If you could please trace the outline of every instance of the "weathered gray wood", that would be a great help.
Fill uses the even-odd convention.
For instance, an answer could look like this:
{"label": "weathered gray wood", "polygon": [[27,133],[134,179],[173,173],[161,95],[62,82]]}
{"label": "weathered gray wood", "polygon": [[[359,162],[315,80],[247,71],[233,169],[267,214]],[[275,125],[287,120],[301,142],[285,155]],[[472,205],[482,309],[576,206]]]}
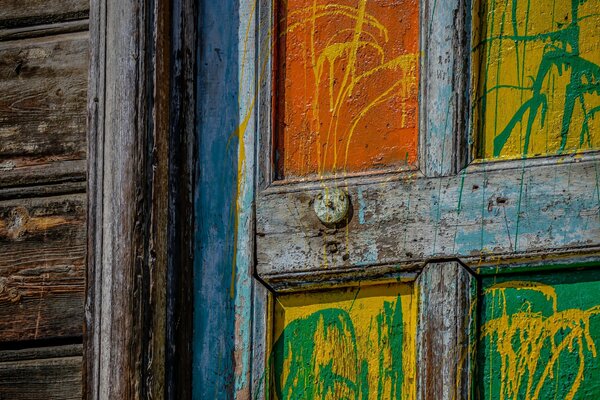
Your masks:
{"label": "weathered gray wood", "polygon": [[15,160],[8,160],[0,170],[0,185],[3,189],[14,188],[20,188],[33,185],[58,184],[72,182],[81,182],[85,180],[86,163],[85,158],[78,160],[62,160],[49,157],[41,157],[40,159],[34,158],[25,161],[16,165]]}
{"label": "weathered gray wood", "polygon": [[81,181],[67,182],[69,181],[56,184],[41,184],[36,186],[32,186],[0,188],[0,201],[18,198],[24,199],[28,198],[53,196],[67,194],[80,193],[84,193],[86,189],[86,181]]}
{"label": "weathered gray wood", "polygon": [[35,347],[7,350],[0,350],[0,362],[22,361],[29,360],[35,360],[53,358],[58,358],[78,356],[82,356],[82,345],[80,344],[71,344],[49,347]]}
{"label": "weathered gray wood", "polygon": [[268,187],[275,179],[273,168],[273,137],[273,102],[276,95],[273,91],[273,53],[274,43],[277,39],[277,25],[274,20],[274,2],[270,1],[258,2],[258,11],[257,15],[260,22],[257,26],[257,64],[266,76],[257,82],[257,119],[256,140],[258,149],[257,158],[257,188],[262,190]]}
{"label": "weathered gray wood", "polygon": [[513,257],[540,256],[556,253],[594,251],[600,246],[600,213],[596,187],[600,170],[600,161],[586,160],[528,166],[524,163],[503,164],[520,168],[487,170],[480,168],[469,169],[457,176],[433,179],[407,176],[403,179],[380,182],[348,183],[354,214],[348,226],[338,230],[325,228],[316,217],[310,202],[320,187],[294,189],[289,187],[263,192],[257,200],[257,271],[262,278],[269,282],[281,274],[318,274],[337,269],[356,268],[368,269],[378,265],[409,265],[434,258],[464,258],[477,264],[488,259],[496,262]]}
{"label": "weathered gray wood", "polygon": [[0,11],[0,28],[28,25],[57,22],[76,19],[81,19],[87,17],[89,6],[89,1],[85,0],[2,0]]}
{"label": "weathered gray wood", "polygon": [[89,98],[89,145],[88,282],[86,298],[86,330],[84,347],[85,367],[84,392],[87,399],[113,399],[161,398],[164,394],[166,289],[169,149],[169,96],[170,2],[160,0],[153,3],[142,1],[98,0],[92,2],[90,18],[91,55]]}
{"label": "weathered gray wood", "polygon": [[432,399],[446,400],[467,399],[472,398],[475,381],[474,373],[476,329],[475,325],[476,307],[476,278],[457,262],[428,263],[416,281],[419,294],[419,308],[417,334],[417,398],[425,400]]}
{"label": "weathered gray wood", "polygon": [[79,20],[57,23],[11,28],[0,29],[0,41],[17,40],[52,35],[69,33],[87,31],[89,22],[86,18],[82,20]]}
{"label": "weathered gray wood", "polygon": [[273,341],[272,336],[273,297],[270,291],[260,282],[256,281],[254,286],[253,301],[252,330],[252,365],[251,369],[252,377],[251,390],[252,398],[259,399],[267,398],[271,388],[267,387],[269,382],[268,359]]}
{"label": "weathered gray wood", "polygon": [[467,91],[469,75],[468,66],[470,35],[467,22],[471,4],[464,0],[421,0],[421,51],[423,55],[420,76],[420,169],[427,176],[447,176],[455,173],[466,165],[467,143],[462,133],[466,132],[468,111]]}
{"label": "weathered gray wood", "polygon": [[85,194],[4,201],[0,205],[0,342],[82,336],[85,264]]}
{"label": "weathered gray wood", "polygon": [[49,348],[30,349],[15,351],[0,351],[0,399],[30,400],[65,399],[78,400],[82,398],[81,345],[64,346]]}
{"label": "weathered gray wood", "polygon": [[86,104],[88,53],[88,36],[86,32],[0,43],[0,149],[0,187],[18,186],[85,179],[86,137]]}

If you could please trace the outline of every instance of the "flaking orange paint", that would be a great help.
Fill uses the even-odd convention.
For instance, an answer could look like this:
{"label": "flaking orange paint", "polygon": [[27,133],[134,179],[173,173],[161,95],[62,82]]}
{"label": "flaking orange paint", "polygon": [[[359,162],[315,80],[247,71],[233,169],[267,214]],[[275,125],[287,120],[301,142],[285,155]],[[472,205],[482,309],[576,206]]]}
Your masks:
{"label": "flaking orange paint", "polygon": [[415,165],[417,158],[418,126],[417,100],[418,90],[419,9],[417,0],[338,0],[334,1],[314,0],[290,0],[278,2],[275,100],[276,138],[275,162],[279,178],[332,175]]}

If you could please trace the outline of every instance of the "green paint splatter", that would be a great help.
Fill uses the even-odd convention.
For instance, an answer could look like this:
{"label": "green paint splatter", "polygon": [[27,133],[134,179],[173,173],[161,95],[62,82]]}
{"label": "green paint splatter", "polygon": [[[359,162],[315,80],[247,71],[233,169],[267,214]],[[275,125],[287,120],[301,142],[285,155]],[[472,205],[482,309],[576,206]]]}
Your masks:
{"label": "green paint splatter", "polygon": [[[584,59],[580,53],[580,21],[591,16],[579,17],[579,8],[590,0],[571,0],[571,17],[568,23],[553,23],[554,31],[528,34],[531,1],[527,0],[524,23],[526,28],[522,34],[518,32],[519,17],[518,6],[524,1],[513,0],[511,10],[512,35],[504,35],[504,18],[507,11],[502,12],[499,36],[494,34],[496,2],[492,0],[488,22],[489,36],[483,39],[472,51],[476,52],[482,45],[487,47],[485,70],[482,75],[482,93],[487,93],[492,90],[496,91],[496,109],[494,121],[493,157],[500,157],[508,141],[516,134],[523,138],[521,146],[523,158],[530,156],[530,144],[538,119],[543,128],[546,123],[547,111],[555,98],[554,87],[548,99],[547,88],[551,81],[553,86],[555,77],[568,73],[568,82],[564,90],[564,103],[560,128],[560,143],[555,153],[561,154],[566,151],[569,138],[578,135],[578,149],[588,149],[592,147],[590,121],[600,109],[600,107],[589,107],[586,101],[585,95],[600,95],[600,66],[591,61]],[[501,55],[504,47],[503,41],[511,41],[516,52],[518,85],[514,89],[520,90],[521,104],[502,129],[496,126],[502,99],[498,89],[505,87],[499,83]],[[534,42],[541,43],[545,47],[534,76],[525,76],[526,63],[531,63],[526,58],[526,46]],[[488,77],[491,58],[491,42],[499,42],[496,76],[495,87],[488,88]],[[481,134],[482,152],[485,147],[485,122],[487,95],[483,95],[478,101]],[[578,106],[582,114],[581,128],[576,132],[572,117]],[[538,8],[532,12],[547,12],[538,2]],[[523,136],[517,131],[524,128],[525,132]],[[552,4],[552,17],[554,22],[554,4]],[[529,91],[530,97],[524,97]],[[533,82],[527,85],[526,80]]]}
{"label": "green paint splatter", "polygon": [[383,309],[370,321],[377,330],[377,343],[367,343],[368,351],[379,351],[376,368],[365,359],[359,359],[358,341],[352,319],[347,311],[339,308],[331,308],[317,311],[305,317],[292,321],[286,326],[274,345],[268,364],[270,379],[273,394],[276,400],[325,399],[367,400],[376,394],[370,392],[370,382],[374,379],[378,380],[376,397],[378,400],[401,399],[404,376],[402,367],[403,347],[403,320],[401,299],[398,295],[395,301],[384,302]]}

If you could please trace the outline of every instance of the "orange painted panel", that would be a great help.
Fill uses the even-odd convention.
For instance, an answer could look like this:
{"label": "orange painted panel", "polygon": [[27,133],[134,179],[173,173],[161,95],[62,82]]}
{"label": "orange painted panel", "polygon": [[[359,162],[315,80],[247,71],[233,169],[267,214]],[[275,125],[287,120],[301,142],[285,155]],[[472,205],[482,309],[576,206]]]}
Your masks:
{"label": "orange painted panel", "polygon": [[281,0],[278,4],[278,24],[276,60],[276,105],[275,163],[279,179],[310,176],[336,175],[374,170],[404,168],[415,165],[417,160],[418,122],[419,9],[417,0]]}

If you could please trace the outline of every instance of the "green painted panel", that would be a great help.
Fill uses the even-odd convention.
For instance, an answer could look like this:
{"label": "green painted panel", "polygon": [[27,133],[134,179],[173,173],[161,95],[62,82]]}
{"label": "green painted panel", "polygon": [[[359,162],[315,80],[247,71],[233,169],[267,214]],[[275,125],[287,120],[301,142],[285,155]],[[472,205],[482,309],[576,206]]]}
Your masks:
{"label": "green painted panel", "polygon": [[478,352],[479,366],[477,391],[480,399],[600,399],[600,358],[597,353],[600,342],[600,270],[544,273],[483,278],[480,311],[481,328]]}

